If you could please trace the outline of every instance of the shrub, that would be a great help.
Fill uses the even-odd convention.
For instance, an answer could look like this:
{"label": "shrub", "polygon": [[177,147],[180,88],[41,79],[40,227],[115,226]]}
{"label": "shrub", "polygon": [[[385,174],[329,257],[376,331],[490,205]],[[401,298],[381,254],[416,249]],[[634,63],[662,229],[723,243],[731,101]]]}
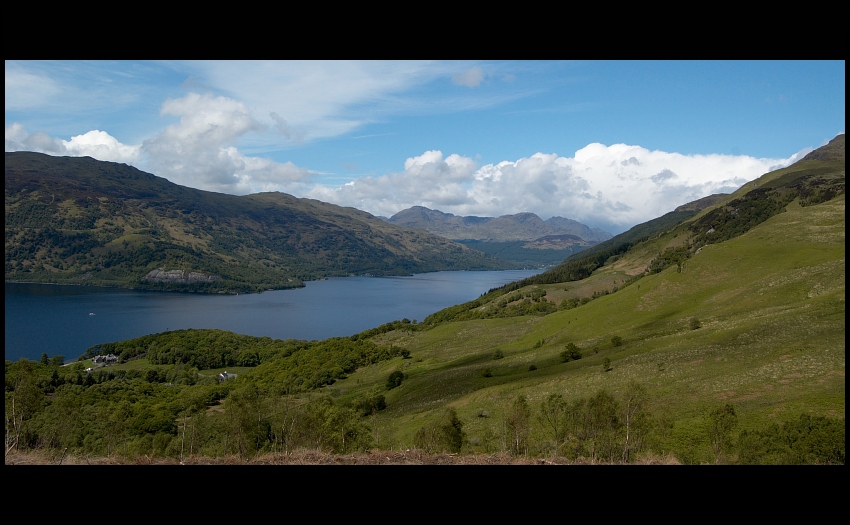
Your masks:
{"label": "shrub", "polygon": [[463,424],[459,419],[454,408],[449,408],[443,413],[439,419],[421,428],[416,434],[414,438],[414,445],[430,454],[442,452],[459,453],[466,439],[466,434],[463,430]]}
{"label": "shrub", "polygon": [[611,340],[612,346],[617,347],[621,346],[623,345],[623,341],[622,337],[618,336],[614,336]]}
{"label": "shrub", "polygon": [[379,394],[374,396],[371,396],[359,402],[356,407],[361,416],[368,416],[386,409],[386,401],[384,395]]}
{"label": "shrub", "polygon": [[845,423],[843,419],[831,418],[801,414],[797,420],[792,420],[780,425],[775,423],[766,428],[741,432],[738,441],[740,450],[739,463],[746,464],[845,464]]}
{"label": "shrub", "polygon": [[504,358],[504,355],[502,350],[496,350],[493,354],[493,359],[496,360]]}
{"label": "shrub", "polygon": [[389,375],[386,385],[387,389],[390,390],[399,386],[402,382],[404,378],[403,372],[399,371],[395,371]]}
{"label": "shrub", "polygon": [[695,317],[692,317],[689,321],[689,326],[691,330],[695,330],[701,328],[701,323],[699,319]]}
{"label": "shrub", "polygon": [[568,362],[571,360],[577,360],[582,358],[582,355],[578,347],[573,343],[569,343],[565,346],[565,350],[560,353],[560,357],[562,362]]}

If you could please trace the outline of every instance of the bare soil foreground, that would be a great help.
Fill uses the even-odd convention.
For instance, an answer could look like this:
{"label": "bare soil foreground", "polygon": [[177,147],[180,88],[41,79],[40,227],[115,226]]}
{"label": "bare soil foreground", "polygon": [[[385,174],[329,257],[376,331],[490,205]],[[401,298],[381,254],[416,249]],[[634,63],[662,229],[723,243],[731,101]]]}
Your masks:
{"label": "bare soil foreground", "polygon": [[[506,454],[482,455],[428,454],[421,451],[374,451],[342,455],[307,450],[297,451],[286,454],[267,454],[247,460],[234,456],[220,458],[200,457],[187,457],[182,461],[174,458],[141,456],[133,458],[125,458],[120,456],[106,457],[89,457],[81,455],[42,451],[32,451],[22,452],[13,450],[5,455],[5,465],[209,465],[589,465],[595,463],[589,460],[571,461],[565,458],[538,458],[516,457]],[[632,464],[655,465],[672,465],[680,463],[672,457],[656,457],[643,460]]]}

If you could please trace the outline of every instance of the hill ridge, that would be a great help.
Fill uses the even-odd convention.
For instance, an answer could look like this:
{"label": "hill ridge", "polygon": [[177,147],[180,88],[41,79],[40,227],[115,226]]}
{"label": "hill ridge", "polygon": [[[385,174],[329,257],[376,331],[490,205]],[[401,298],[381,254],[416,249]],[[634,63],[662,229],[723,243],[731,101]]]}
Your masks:
{"label": "hill ridge", "polygon": [[[6,280],[98,285],[182,291],[245,292],[303,286],[303,281],[335,275],[408,275],[427,271],[505,269],[517,268],[517,264],[506,262],[429,233],[396,226],[360,210],[274,192],[238,196],[188,188],[124,164],[100,161],[87,157],[58,157],[32,152],[7,152],[5,158]],[[219,278],[190,281],[145,279],[153,270],[194,272]]]}

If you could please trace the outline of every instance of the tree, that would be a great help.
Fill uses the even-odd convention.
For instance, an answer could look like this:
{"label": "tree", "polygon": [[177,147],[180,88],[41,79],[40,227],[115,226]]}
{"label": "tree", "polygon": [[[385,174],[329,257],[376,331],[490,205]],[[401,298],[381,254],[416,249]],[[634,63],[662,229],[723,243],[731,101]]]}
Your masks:
{"label": "tree", "polygon": [[7,375],[7,388],[5,410],[6,444],[6,452],[13,448],[21,448],[29,445],[32,437],[30,430],[30,421],[36,414],[42,410],[47,403],[45,398],[38,386],[38,379],[29,361],[22,358],[18,362],[20,369],[12,378]]}
{"label": "tree", "polygon": [[715,457],[715,464],[720,463],[722,456],[729,452],[732,448],[733,442],[732,432],[737,426],[738,422],[736,413],[733,405],[727,403],[723,406],[719,406],[711,410],[708,415],[708,432],[710,445]]}
{"label": "tree", "polygon": [[568,362],[571,360],[577,360],[582,358],[582,354],[578,346],[573,343],[569,343],[564,347],[565,349],[560,354],[561,362]]}
{"label": "tree", "polygon": [[547,429],[551,429],[554,442],[557,444],[563,440],[565,431],[565,421],[564,421],[567,405],[562,395],[557,393],[551,393],[541,404],[538,419]]}
{"label": "tree", "polygon": [[613,396],[603,389],[599,391],[587,401],[584,407],[583,430],[583,438],[590,447],[590,454],[593,459],[597,458],[610,462],[615,461],[618,455],[617,444],[617,433],[622,424],[619,417],[620,407],[617,401]]}
{"label": "tree", "polygon": [[414,445],[430,454],[442,452],[459,453],[466,439],[466,434],[454,408],[447,408],[438,419],[420,428],[414,437]]}
{"label": "tree", "polygon": [[531,411],[526,398],[524,395],[520,395],[514,401],[506,422],[507,437],[510,441],[509,449],[512,455],[527,455],[528,453],[530,423]]}
{"label": "tree", "polygon": [[611,361],[609,357],[605,357],[605,358],[603,362],[603,371],[607,372],[612,370]]}
{"label": "tree", "polygon": [[386,409],[386,400],[384,394],[376,394],[376,395],[365,398],[357,404],[357,408],[362,416],[367,416],[376,414],[378,412]]}
{"label": "tree", "polygon": [[623,341],[622,337],[618,336],[615,336],[611,338],[611,340],[612,346],[617,347],[621,346],[623,345]]}
{"label": "tree", "polygon": [[49,361],[47,353],[42,353],[40,360],[41,364],[46,365],[50,364],[49,363]]}
{"label": "tree", "polygon": [[621,421],[625,435],[622,459],[625,463],[631,461],[635,453],[640,451],[651,428],[652,422],[648,407],[648,394],[645,386],[633,380],[628,385],[623,397]]}
{"label": "tree", "polygon": [[404,380],[404,376],[403,372],[399,371],[393,371],[390,375],[386,383],[387,390],[391,390],[401,385],[402,381]]}

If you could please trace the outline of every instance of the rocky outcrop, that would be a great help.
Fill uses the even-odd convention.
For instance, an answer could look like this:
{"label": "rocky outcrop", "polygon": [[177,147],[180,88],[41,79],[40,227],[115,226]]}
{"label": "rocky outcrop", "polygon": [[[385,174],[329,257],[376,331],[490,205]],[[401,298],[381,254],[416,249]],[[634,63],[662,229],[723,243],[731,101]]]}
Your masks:
{"label": "rocky outcrop", "polygon": [[144,280],[151,282],[182,283],[196,283],[220,281],[222,278],[216,275],[211,275],[185,270],[165,270],[161,267],[148,273]]}

